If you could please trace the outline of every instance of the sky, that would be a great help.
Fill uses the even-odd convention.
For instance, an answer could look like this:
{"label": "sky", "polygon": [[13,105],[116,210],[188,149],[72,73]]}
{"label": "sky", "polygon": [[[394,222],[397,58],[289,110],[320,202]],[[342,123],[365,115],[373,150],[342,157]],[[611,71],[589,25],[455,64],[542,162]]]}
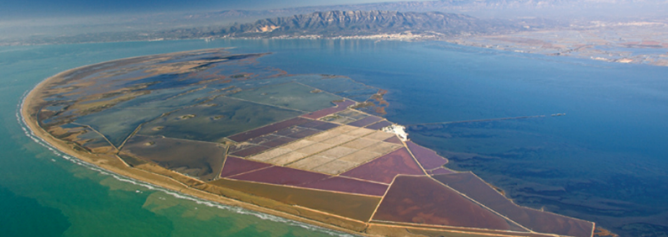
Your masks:
{"label": "sky", "polygon": [[0,0],[0,18],[20,19],[54,17],[81,16],[106,15],[151,12],[180,11],[186,11],[248,9],[254,10],[306,6],[347,4],[377,2],[399,1],[397,0],[100,0]]}

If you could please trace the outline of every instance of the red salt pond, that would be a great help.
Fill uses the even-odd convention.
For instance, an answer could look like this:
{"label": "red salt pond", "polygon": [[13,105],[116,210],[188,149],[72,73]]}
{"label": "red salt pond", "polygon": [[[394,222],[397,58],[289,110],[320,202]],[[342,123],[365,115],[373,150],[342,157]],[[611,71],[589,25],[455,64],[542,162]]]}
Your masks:
{"label": "red salt pond", "polygon": [[259,170],[235,176],[230,177],[230,178],[239,180],[250,181],[265,183],[289,185],[297,185],[315,182],[329,177],[328,175],[300,170],[284,167],[273,166],[269,168]]}
{"label": "red salt pond", "polygon": [[[322,121],[314,120],[315,121],[311,121],[311,122],[299,125],[300,127],[311,128],[317,129],[317,128],[317,127],[322,126],[332,126],[334,127],[339,126],[335,124]],[[324,130],[322,129],[318,129],[319,130]]]}
{"label": "red salt pond", "polygon": [[523,226],[538,232],[547,233],[552,233],[561,235],[589,237],[595,225],[591,222],[572,218],[519,206],[513,203],[491,187],[478,177],[471,173],[455,173],[457,174],[437,175],[433,176],[433,178],[445,184],[503,215]]}
{"label": "red salt pond", "polygon": [[253,138],[272,133],[285,128],[296,125],[307,123],[313,120],[311,120],[299,117],[295,118],[279,122],[258,128],[248,131],[236,134],[228,137],[230,139],[237,142],[241,142],[246,141]]}
{"label": "red salt pond", "polygon": [[357,102],[349,100],[345,100],[338,102],[333,102],[337,105],[334,107],[328,108],[317,111],[304,115],[301,116],[303,117],[313,119],[317,119],[334,113],[342,111],[346,109],[350,106],[355,104]]}
{"label": "red salt pond", "polygon": [[519,228],[511,225],[505,219],[482,207],[476,204],[452,190],[426,176],[398,176],[383,199],[372,219],[374,220],[423,224],[492,229],[501,230],[519,230]]}
{"label": "red salt pond", "polygon": [[308,130],[312,130],[309,128],[303,127],[295,125],[296,126],[291,126],[280,130],[275,133],[276,135],[283,136],[287,136],[301,131]]}
{"label": "red salt pond", "polygon": [[396,136],[392,136],[394,137],[389,138],[383,141],[397,144],[402,144],[401,140]]}
{"label": "red salt pond", "polygon": [[278,137],[278,138],[265,142],[262,143],[262,145],[270,147],[275,147],[283,145],[296,140],[296,139],[288,137]]}
{"label": "red salt pond", "polygon": [[228,156],[224,164],[223,169],[221,173],[221,177],[228,177],[255,170],[271,166],[271,165],[253,161],[246,160],[232,156]]}
{"label": "red salt pond", "polygon": [[442,168],[439,168],[427,171],[430,175],[448,174],[456,173],[454,171],[447,169],[440,167]]}
{"label": "red salt pond", "polygon": [[389,125],[393,124],[387,121],[381,121],[374,124],[367,126],[366,128],[377,130],[378,130],[384,127],[391,126]]}
{"label": "red salt pond", "polygon": [[331,129],[340,126],[337,124],[329,123],[326,123],[319,125],[315,127],[312,128],[317,129],[323,131]]}
{"label": "red salt pond", "polygon": [[406,144],[408,148],[409,148],[411,152],[422,166],[423,168],[428,170],[440,167],[448,163],[447,159],[440,156],[434,151],[423,147],[416,144],[411,141],[407,141]]}
{"label": "red salt pond", "polygon": [[364,118],[348,124],[348,125],[353,126],[359,127],[363,127],[365,126],[379,121],[383,119],[382,118],[375,116],[369,116]]}
{"label": "red salt pond", "polygon": [[355,168],[340,175],[345,176],[386,183],[390,184],[396,175],[401,174],[423,175],[423,172],[405,148],[402,148],[378,158],[370,162]]}
{"label": "red salt pond", "polygon": [[344,192],[349,193],[364,194],[369,195],[380,196],[384,195],[388,187],[387,185],[362,181],[343,177],[333,177],[311,183],[304,184],[298,186],[305,187],[326,190]]}

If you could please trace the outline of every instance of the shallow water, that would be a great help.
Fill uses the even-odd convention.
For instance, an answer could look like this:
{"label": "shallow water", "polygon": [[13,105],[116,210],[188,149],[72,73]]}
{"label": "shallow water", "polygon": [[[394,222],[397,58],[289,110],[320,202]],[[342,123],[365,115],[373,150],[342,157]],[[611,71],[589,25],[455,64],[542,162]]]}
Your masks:
{"label": "shallow water", "polygon": [[0,47],[0,69],[3,86],[0,104],[1,133],[6,135],[1,138],[0,175],[0,236],[306,236],[338,236],[340,233],[260,213],[252,212],[238,208],[212,204],[113,175],[74,160],[37,143],[35,138],[26,135],[25,128],[18,120],[16,113],[22,95],[43,79],[66,69],[114,59],[142,55],[215,47],[198,42],[167,42],[156,44],[139,42],[127,43],[16,47]]}
{"label": "shallow water", "polygon": [[[0,161],[0,198],[25,206],[27,213],[42,213],[31,220],[0,227],[28,229],[55,220],[49,231],[69,236],[86,236],[96,231],[105,234],[126,231],[132,235],[193,235],[187,231],[201,231],[202,235],[235,234],[281,236],[327,234],[319,231],[311,232],[301,227],[261,219],[251,215],[242,215],[175,198],[162,192],[139,187],[64,160],[26,137],[15,117],[16,107],[22,94],[44,78],[72,67],[125,57],[215,47],[234,47],[232,53],[273,53],[260,58],[260,62],[293,74],[310,73],[344,75],[371,86],[390,90],[385,99],[390,103],[387,118],[402,125],[543,115],[547,117],[455,123],[411,129],[409,133],[415,142],[438,151],[451,159],[450,168],[473,171],[484,179],[504,189],[517,203],[598,222],[603,226],[626,236],[664,236],[668,230],[668,166],[667,125],[668,113],[668,68],[643,65],[618,64],[560,57],[521,54],[430,42],[415,43],[359,41],[297,40],[249,40],[244,41],[186,41],[140,42],[0,48],[0,70],[3,80],[1,107],[4,156]],[[565,116],[552,116],[564,112]]]}

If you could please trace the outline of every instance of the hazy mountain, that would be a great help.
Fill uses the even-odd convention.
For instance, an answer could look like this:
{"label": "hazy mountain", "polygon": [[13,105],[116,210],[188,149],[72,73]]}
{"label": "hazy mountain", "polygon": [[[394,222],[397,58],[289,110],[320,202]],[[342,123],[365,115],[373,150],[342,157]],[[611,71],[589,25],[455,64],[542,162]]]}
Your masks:
{"label": "hazy mountain", "polygon": [[167,37],[185,38],[218,37],[266,37],[316,35],[327,37],[338,36],[360,36],[378,34],[392,34],[410,32],[414,34],[430,33],[445,36],[484,34],[522,30],[520,26],[509,21],[495,21],[483,20],[466,15],[435,12],[414,12],[380,11],[327,11],[296,15],[285,17],[276,17],[259,20],[253,23],[238,24],[218,29],[207,28],[203,29],[198,28],[173,30],[162,33]]}
{"label": "hazy mountain", "polygon": [[[476,34],[514,30],[519,26],[531,29],[589,25],[593,21],[619,22],[652,21],[668,22],[668,0],[442,0],[440,1],[412,1],[287,8],[263,10],[239,10],[205,11],[186,13],[173,13],[135,14],[79,18],[49,19],[9,22],[0,20],[0,45],[15,44],[72,43],[136,40],[146,40],[158,38],[192,38],[233,34],[250,36],[256,33],[263,33],[263,36],[274,35],[327,34],[324,29],[317,29],[310,26],[297,33],[301,20],[313,18],[315,12],[356,11],[368,12],[375,11],[399,12],[395,18],[385,17],[386,22],[350,21],[351,25],[329,25],[328,30],[336,29],[336,34],[350,35],[361,34],[370,34],[377,30],[388,32],[398,32],[410,26],[415,26],[414,32],[434,31],[449,35],[468,33]],[[449,22],[454,25],[446,25],[438,23],[420,24],[419,19],[428,19],[437,22]],[[437,16],[432,12],[446,12],[466,15]],[[277,27],[269,33],[263,32],[262,26]],[[469,20],[469,25],[456,25],[465,18]],[[399,22],[389,27],[390,20]],[[290,26],[290,22],[297,22],[294,26]],[[417,13],[426,13],[421,16]]]}
{"label": "hazy mountain", "polygon": [[668,7],[668,1],[664,0],[440,0],[438,1],[414,1],[337,5],[289,8],[266,10],[229,10],[196,14],[195,17],[225,19],[236,19],[245,20],[255,18],[286,16],[316,12],[333,11],[337,10],[346,11],[370,11],[374,10],[408,12],[428,12],[437,11],[442,12],[463,13],[478,17],[543,17],[570,18],[574,16],[579,18],[596,17],[606,17],[655,16],[659,17],[664,16]]}

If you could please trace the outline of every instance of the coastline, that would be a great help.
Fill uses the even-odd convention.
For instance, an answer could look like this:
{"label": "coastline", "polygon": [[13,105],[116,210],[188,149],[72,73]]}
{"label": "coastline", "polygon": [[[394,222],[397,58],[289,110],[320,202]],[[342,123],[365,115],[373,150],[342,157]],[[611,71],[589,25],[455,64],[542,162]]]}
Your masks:
{"label": "coastline", "polygon": [[167,41],[196,40],[203,40],[207,42],[218,40],[312,40],[316,39],[327,40],[368,40],[376,42],[383,41],[418,42],[442,42],[462,46],[496,50],[503,52],[510,52],[533,55],[540,55],[552,57],[564,57],[602,62],[625,64],[642,64],[668,68],[668,53],[662,54],[646,54],[630,55],[625,51],[633,48],[619,45],[611,50],[605,51],[593,49],[598,46],[609,46],[591,44],[584,47],[579,45],[568,47],[555,43],[555,48],[538,46],[529,43],[515,42],[508,40],[498,40],[505,38],[518,38],[529,41],[542,41],[542,39],[533,39],[531,34],[516,36],[512,34],[451,37],[433,34],[389,33],[383,34],[326,36],[316,34],[306,35],[255,36],[228,36],[192,38],[157,38],[137,40],[125,40],[93,41],[66,43],[0,43],[0,46],[23,46],[46,45],[73,44],[117,43],[126,42],[144,42]]}
{"label": "coastline", "polygon": [[[102,169],[114,174],[131,179],[136,180],[167,189],[168,190],[194,197],[202,200],[263,213],[324,228],[351,234],[360,235],[362,233],[298,216],[245,202],[225,197],[194,188],[184,183],[170,177],[134,168],[129,166],[118,157],[104,156],[92,154],[86,154],[77,151],[68,146],[65,142],[54,137],[39,126],[38,123],[30,113],[30,106],[37,97],[37,92],[48,84],[49,80],[72,71],[91,66],[97,65],[96,63],[75,68],[59,73],[44,80],[31,89],[21,102],[20,109],[20,114],[22,122],[27,126],[32,134],[53,148],[65,154]],[[239,192],[234,190],[228,190],[231,192]]]}
{"label": "coastline", "polygon": [[[438,227],[398,225],[397,223],[363,222],[352,220],[341,220],[346,217],[335,216],[305,207],[278,204],[272,200],[265,200],[237,191],[217,186],[207,185],[198,180],[170,171],[179,178],[192,182],[190,185],[169,176],[131,167],[117,156],[91,154],[78,151],[72,148],[65,142],[54,137],[39,126],[36,120],[31,116],[28,105],[35,99],[37,91],[45,85],[48,80],[62,73],[59,73],[42,81],[29,92],[21,102],[20,111],[21,119],[33,135],[51,147],[67,155],[91,165],[124,178],[138,181],[159,187],[197,199],[266,214],[318,227],[358,236],[436,236],[448,233],[459,236],[516,236],[520,234],[530,236],[548,236],[538,233],[503,232],[490,230],[461,227]],[[234,196],[254,199],[259,204],[265,204],[269,201],[269,205],[278,205],[279,207],[274,209],[235,199]],[[317,216],[325,216],[318,219],[328,220],[337,224],[330,224],[310,218]],[[209,192],[209,190],[227,194],[234,197],[228,197]],[[195,187],[205,186],[206,191]]]}
{"label": "coastline", "polygon": [[44,101],[40,93],[51,86],[62,82],[63,76],[74,71],[118,60],[101,63],[83,66],[68,70],[47,78],[39,83],[26,94],[20,105],[20,118],[34,136],[38,138],[53,148],[86,163],[100,168],[123,177],[151,184],[172,191],[202,200],[259,212],[324,228],[351,234],[369,236],[425,236],[440,235],[448,233],[463,236],[484,236],[488,235],[503,236],[515,236],[519,235],[532,236],[554,236],[550,234],[531,232],[500,231],[487,229],[448,226],[436,226],[416,225],[401,223],[357,220],[296,205],[287,204],[224,187],[209,184],[199,180],[156,165],[145,164],[132,166],[125,162],[116,154],[95,154],[81,149],[69,142],[57,138],[42,128],[37,118],[39,113],[40,103]]}

